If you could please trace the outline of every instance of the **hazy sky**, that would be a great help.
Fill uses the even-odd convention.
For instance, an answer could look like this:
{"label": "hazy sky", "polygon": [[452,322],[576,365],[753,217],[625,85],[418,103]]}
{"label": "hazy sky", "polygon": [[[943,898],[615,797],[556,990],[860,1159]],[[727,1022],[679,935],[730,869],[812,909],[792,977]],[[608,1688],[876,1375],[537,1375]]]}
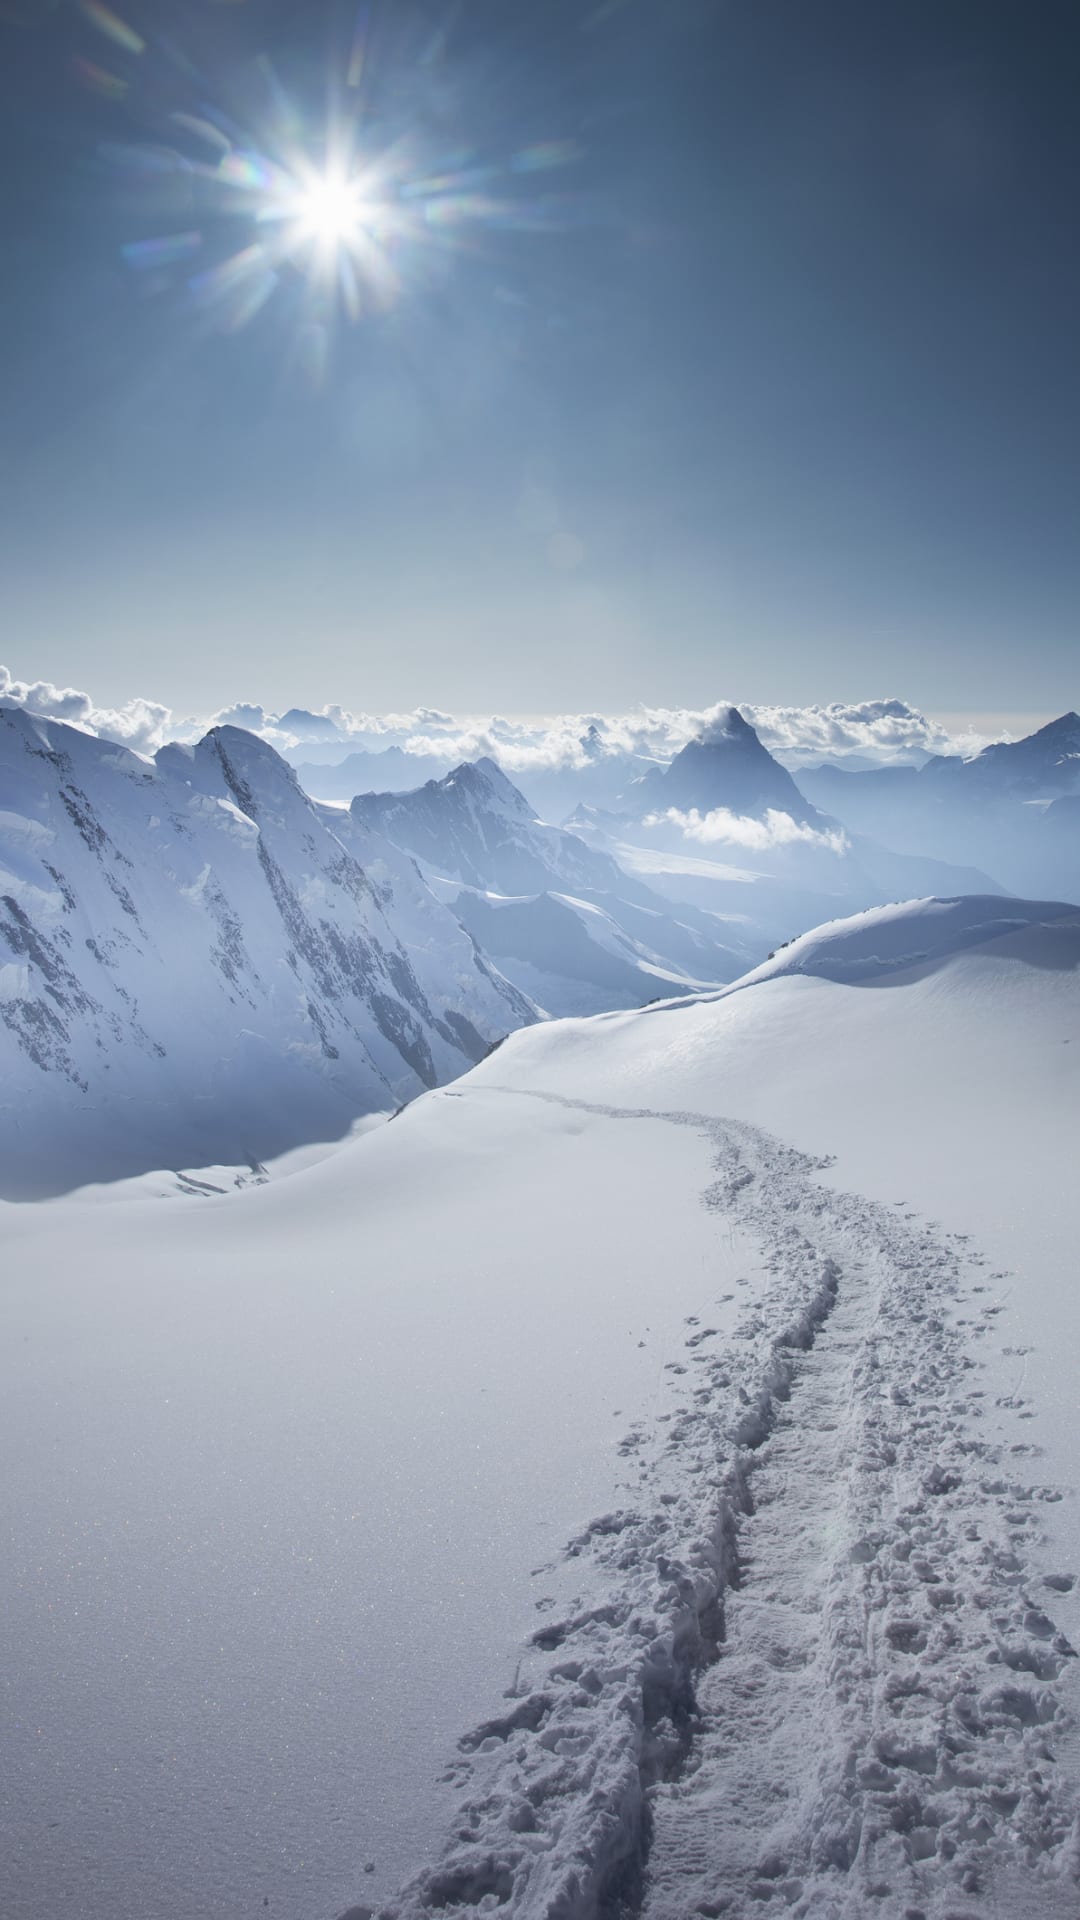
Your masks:
{"label": "hazy sky", "polygon": [[[1049,712],[1078,704],[1075,633],[1080,602],[1080,117],[1080,15],[1073,0],[881,0],[386,0],[360,12],[315,1],[117,0],[117,6],[0,0],[1,417],[0,592],[4,654],[15,673],[90,686],[103,701],[145,692],[188,712],[234,701],[528,711],[661,701],[849,699],[895,691],[931,710]],[[339,299],[307,281],[302,257],[277,261],[274,284],[213,271],[265,239],[248,153],[320,152],[331,111],[358,119],[361,157],[383,167],[393,279],[353,324]]]}

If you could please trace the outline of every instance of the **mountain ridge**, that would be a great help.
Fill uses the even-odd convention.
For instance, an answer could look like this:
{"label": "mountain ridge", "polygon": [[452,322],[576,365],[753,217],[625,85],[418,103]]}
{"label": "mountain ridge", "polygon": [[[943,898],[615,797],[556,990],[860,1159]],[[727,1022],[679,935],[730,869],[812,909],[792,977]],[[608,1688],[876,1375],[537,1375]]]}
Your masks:
{"label": "mountain ridge", "polygon": [[0,705],[0,1060],[9,1093],[0,1114],[6,1182],[17,1187],[38,1163],[51,1179],[105,1177],[143,1165],[228,1162],[246,1150],[259,1159],[308,1140],[337,1137],[365,1112],[388,1108],[460,1072],[515,1026],[539,1017],[534,1006],[487,958],[410,863],[372,834],[347,847],[274,749],[238,727],[218,726],[192,746],[167,746],[151,762],[72,728]]}

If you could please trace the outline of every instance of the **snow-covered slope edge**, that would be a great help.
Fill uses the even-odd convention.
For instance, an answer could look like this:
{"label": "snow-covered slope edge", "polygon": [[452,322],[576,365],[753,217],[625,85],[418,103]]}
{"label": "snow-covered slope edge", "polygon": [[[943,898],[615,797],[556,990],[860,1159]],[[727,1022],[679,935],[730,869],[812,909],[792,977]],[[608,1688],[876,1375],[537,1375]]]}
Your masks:
{"label": "snow-covered slope edge", "polygon": [[[1075,934],[1080,908],[1068,902],[1023,900],[999,896],[962,895],[950,898],[932,896],[873,908],[827,922],[788,942],[762,963],[727,985],[693,996],[701,1003],[724,999],[771,980],[800,975],[848,985],[879,986],[932,973],[966,952],[980,949],[1042,968],[1077,968]],[[662,1012],[683,1002],[675,997],[638,1010],[644,1014]]]}
{"label": "snow-covered slope edge", "polygon": [[262,1159],[306,1141],[339,1137],[360,1114],[387,1109],[475,1063],[491,1042],[536,1014],[420,879],[413,863],[371,834],[344,846],[271,747],[235,728],[216,728],[196,747],[165,747],[154,763],[70,728],[0,707],[0,1129],[5,1193],[35,1193],[159,1166]]}
{"label": "snow-covered slope edge", "polygon": [[[791,1912],[809,1917],[946,1913],[1071,1915],[1078,1895],[1077,1778],[1053,1762],[1076,1735],[1074,1652],[1055,1617],[1075,1578],[1040,1566],[1038,1518],[1062,1498],[1009,1414],[1024,1402],[999,1398],[1001,1433],[986,1419],[988,1374],[972,1339],[996,1326],[984,1255],[966,1239],[856,1195],[827,1190],[827,1163],[782,1146],[757,1128],[704,1113],[588,1101],[569,1088],[597,1084],[604,1029],[618,1033],[630,1083],[643,1090],[634,1037],[660,1015],[678,1057],[683,1021],[708,1018],[706,998],[583,1023],[578,1070],[571,1026],[518,1037],[463,1085],[467,1097],[509,1089],[628,1125],[647,1119],[697,1129],[713,1142],[717,1177],[704,1202],[764,1243],[774,1278],[720,1352],[709,1325],[689,1328],[683,1365],[693,1381],[684,1410],[658,1439],[639,1429],[623,1443],[638,1465],[638,1492],[626,1508],[599,1516],[566,1550],[590,1567],[588,1604],[540,1626],[505,1712],[462,1739],[460,1819],[446,1857],[379,1912],[403,1920],[447,1908],[463,1914],[504,1908],[529,1920],[588,1920],[608,1910],[679,1920],[687,1913]],[[919,902],[818,930],[751,980],[810,973],[810,990],[835,994],[837,982],[919,980],[941,966],[977,1007],[988,977],[1015,967],[1058,972],[1067,991],[1080,979],[1080,912],[1058,904],[987,902]],[[800,1536],[812,1570],[804,1620],[791,1592],[746,1653],[728,1630],[749,1555],[768,1571],[778,1535]],[[784,1805],[783,1846],[754,1854],[762,1816],[730,1798]],[[699,1688],[715,1672],[720,1732],[710,1731]],[[727,1874],[720,1903],[703,1834],[712,1831]],[[755,1769],[763,1754],[785,1770],[773,1783]],[[791,1586],[790,1541],[775,1578]],[[771,1694],[774,1751],[763,1745]]]}
{"label": "snow-covered slope edge", "polygon": [[987,948],[1006,956],[1012,951],[1031,965],[1074,967],[1078,964],[1075,935],[1080,909],[1067,902],[1014,900],[997,896],[964,895],[950,898],[932,897],[876,908],[819,926],[789,943],[732,985],[734,990],[795,973],[851,984],[875,984],[919,970],[930,971],[972,948]]}

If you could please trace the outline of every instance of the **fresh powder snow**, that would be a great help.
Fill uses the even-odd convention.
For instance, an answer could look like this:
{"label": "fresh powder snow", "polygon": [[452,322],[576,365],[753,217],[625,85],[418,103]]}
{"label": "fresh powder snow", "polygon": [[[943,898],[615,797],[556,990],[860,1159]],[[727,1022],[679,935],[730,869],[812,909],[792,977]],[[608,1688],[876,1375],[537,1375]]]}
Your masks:
{"label": "fresh powder snow", "polygon": [[8,1900],[20,1917],[208,1915],[474,1912],[545,1916],[780,1913],[976,1920],[1076,1914],[1078,1453],[1068,1358],[1079,1336],[1070,1206],[1080,1034],[1080,916],[1074,908],[988,899],[918,902],[820,929],[729,990],[516,1033],[475,1070],[311,1166],[232,1189],[220,1169],[4,1211],[5,1655],[9,1735],[4,1787]]}

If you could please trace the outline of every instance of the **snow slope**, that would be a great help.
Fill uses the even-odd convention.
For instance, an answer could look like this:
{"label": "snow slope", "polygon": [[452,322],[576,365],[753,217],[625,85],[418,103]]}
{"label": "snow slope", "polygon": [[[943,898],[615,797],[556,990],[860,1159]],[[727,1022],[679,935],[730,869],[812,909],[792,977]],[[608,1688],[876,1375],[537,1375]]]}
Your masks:
{"label": "snow slope", "polygon": [[1066,970],[1075,964],[1075,926],[1079,909],[1066,903],[1021,901],[1001,896],[962,895],[952,898],[931,897],[878,908],[819,926],[793,941],[739,981],[739,988],[794,974],[808,975],[842,983],[882,986],[896,975],[907,977],[936,971],[970,948],[991,948],[998,957],[1014,954],[1032,966]]}
{"label": "snow slope", "polygon": [[661,1920],[697,1913],[988,1920],[1076,1914],[1079,1475],[1071,1361],[1080,1333],[1072,1210],[1080,1036],[1080,914],[994,899],[919,903],[825,928],[731,991],[517,1033],[465,1078],[295,1178],[229,1195],[5,1209],[3,1404],[10,1551],[0,1572],[9,1738],[3,1785],[8,1905],[29,1920],[77,1905],[88,1920],[270,1910],[291,1920],[373,1909],[400,1916],[505,1911],[532,1920],[596,1916],[601,1899]]}
{"label": "snow slope", "polygon": [[[555,1016],[586,1014],[641,1005],[649,1000],[708,986],[741,971],[737,947],[702,935],[691,922],[698,918],[693,909],[650,909],[598,895],[584,897],[553,891],[517,899],[448,884],[445,894],[456,916],[513,982],[545,1011]],[[445,884],[431,876],[432,890],[442,891]]]}
{"label": "snow slope", "polygon": [[340,1137],[360,1114],[387,1108],[464,1070],[512,1026],[536,1017],[534,1008],[476,950],[475,943],[393,847],[357,830],[347,847],[271,748],[238,728],[215,728],[197,747],[164,747],[153,763],[61,724],[0,707],[0,1191],[17,1195],[168,1165],[262,1158],[308,1141]]}

